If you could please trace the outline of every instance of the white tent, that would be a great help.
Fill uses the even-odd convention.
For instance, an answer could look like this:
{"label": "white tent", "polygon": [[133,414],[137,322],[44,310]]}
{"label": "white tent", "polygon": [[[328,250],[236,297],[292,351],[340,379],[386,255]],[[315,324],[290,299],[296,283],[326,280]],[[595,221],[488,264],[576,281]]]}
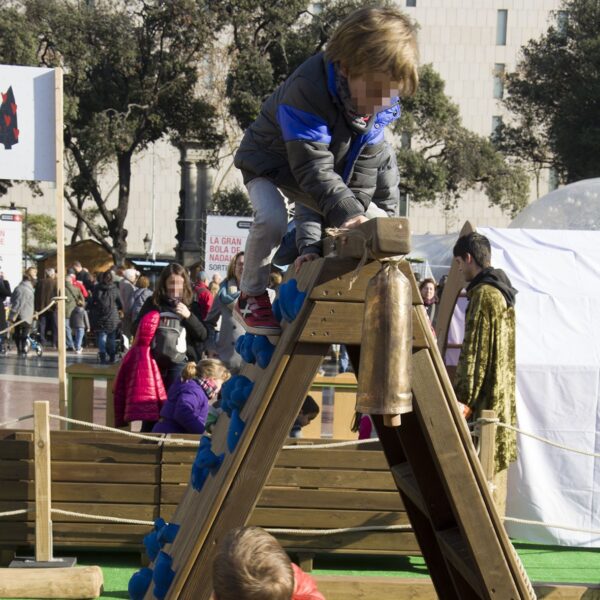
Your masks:
{"label": "white tent", "polygon": [[[531,230],[519,229],[477,229],[491,241],[493,266],[504,269],[519,292],[516,305],[517,323],[517,407],[519,428],[571,448],[598,455],[600,451],[600,231]],[[519,435],[519,460],[509,475],[507,516],[588,530],[600,531],[600,458],[576,453]],[[509,523],[506,527],[511,537],[553,544],[600,547],[600,533],[587,533],[558,528]]]}

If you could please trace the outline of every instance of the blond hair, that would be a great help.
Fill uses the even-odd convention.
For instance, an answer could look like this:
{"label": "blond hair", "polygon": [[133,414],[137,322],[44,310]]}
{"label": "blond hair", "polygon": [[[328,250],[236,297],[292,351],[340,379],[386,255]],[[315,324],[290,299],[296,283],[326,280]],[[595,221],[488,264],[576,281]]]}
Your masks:
{"label": "blond hair", "polygon": [[212,568],[214,594],[217,600],[290,600],[294,589],[294,576],[290,560],[283,549],[274,537],[259,527],[242,527],[229,531],[218,545]]}
{"label": "blond hair", "polygon": [[343,20],[333,34],[327,46],[325,53],[328,60],[341,65],[352,78],[374,72],[387,73],[394,80],[400,82],[400,92],[402,96],[412,96],[418,87],[418,54],[416,26],[410,18],[396,8],[388,7],[367,7],[355,11]]}
{"label": "blond hair", "polygon": [[221,379],[223,382],[228,380],[232,376],[224,363],[217,359],[203,359],[197,363],[193,362],[187,362],[181,374],[182,380],[189,380],[197,377],[205,379]]}

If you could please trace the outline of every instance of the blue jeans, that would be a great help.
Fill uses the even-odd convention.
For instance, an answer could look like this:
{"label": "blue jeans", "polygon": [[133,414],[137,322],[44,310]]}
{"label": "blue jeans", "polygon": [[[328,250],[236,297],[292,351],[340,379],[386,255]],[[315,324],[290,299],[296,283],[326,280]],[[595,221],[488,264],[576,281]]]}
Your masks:
{"label": "blue jeans", "polygon": [[78,327],[73,330],[74,336],[75,334],[74,341],[75,349],[78,350],[82,348],[82,345],[85,334],[85,328],[83,327]]}
{"label": "blue jeans", "polygon": [[97,344],[99,352],[101,359],[106,356],[107,351],[110,358],[114,359],[116,352],[116,346],[115,342],[116,338],[116,330],[109,331],[101,330],[97,332]]}
{"label": "blue jeans", "polygon": [[72,336],[72,331],[70,325],[68,321],[65,322],[66,338],[66,348],[69,349],[74,349],[74,344]]}

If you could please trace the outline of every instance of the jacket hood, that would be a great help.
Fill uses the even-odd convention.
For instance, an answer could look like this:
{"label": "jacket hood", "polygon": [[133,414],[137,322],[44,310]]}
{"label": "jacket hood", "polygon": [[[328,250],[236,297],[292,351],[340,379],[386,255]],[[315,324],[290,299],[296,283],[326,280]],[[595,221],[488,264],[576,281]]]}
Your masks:
{"label": "jacket hood", "polygon": [[466,291],[469,292],[477,286],[482,284],[486,284],[496,288],[501,292],[506,300],[508,307],[514,307],[515,305],[517,290],[513,287],[506,273],[501,269],[495,269],[490,266],[479,273],[469,284]]}

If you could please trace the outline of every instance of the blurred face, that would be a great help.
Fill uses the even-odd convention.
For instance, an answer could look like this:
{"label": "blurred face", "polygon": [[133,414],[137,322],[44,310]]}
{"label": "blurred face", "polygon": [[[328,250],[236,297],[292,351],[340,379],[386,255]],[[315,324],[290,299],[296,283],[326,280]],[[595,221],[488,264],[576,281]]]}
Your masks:
{"label": "blurred face", "polygon": [[392,80],[389,75],[379,72],[374,72],[363,75],[347,77],[350,93],[354,104],[358,113],[362,115],[372,115],[378,113],[383,109],[391,106],[393,98],[399,96],[399,82]]}
{"label": "blurred face", "polygon": [[435,294],[435,286],[430,282],[428,282],[421,287],[421,291],[422,299],[425,300],[430,300],[434,298]]}
{"label": "blurred face", "polygon": [[238,284],[241,280],[244,264],[244,255],[240,255],[236,260],[235,267],[235,275],[238,282]]}
{"label": "blurred face", "polygon": [[166,281],[166,294],[169,298],[174,299],[180,301],[183,296],[184,286],[184,279],[181,275],[171,274]]}

